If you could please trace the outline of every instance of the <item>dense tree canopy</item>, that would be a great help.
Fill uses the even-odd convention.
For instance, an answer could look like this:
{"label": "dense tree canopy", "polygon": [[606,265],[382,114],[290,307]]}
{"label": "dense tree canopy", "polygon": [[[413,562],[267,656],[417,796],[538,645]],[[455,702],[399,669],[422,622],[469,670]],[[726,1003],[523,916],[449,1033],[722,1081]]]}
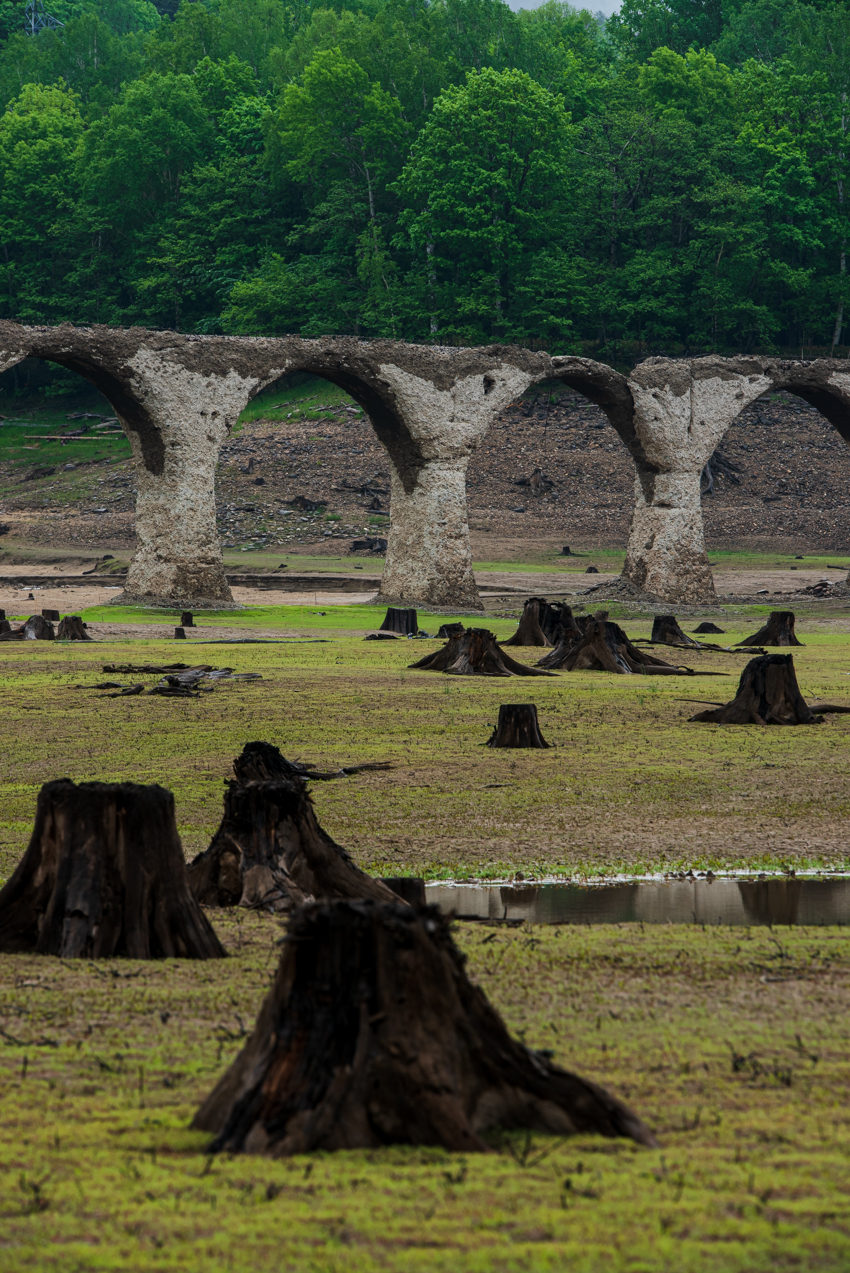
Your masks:
{"label": "dense tree canopy", "polygon": [[203,332],[344,332],[448,343],[508,340],[625,359],[649,352],[829,348],[843,344],[848,305],[847,265],[850,98],[850,10],[833,0],[627,0],[607,24],[556,0],[515,14],[500,0],[48,0],[46,7],[63,25],[31,36],[24,30],[24,0],[0,0],[0,313],[23,322],[140,323]]}

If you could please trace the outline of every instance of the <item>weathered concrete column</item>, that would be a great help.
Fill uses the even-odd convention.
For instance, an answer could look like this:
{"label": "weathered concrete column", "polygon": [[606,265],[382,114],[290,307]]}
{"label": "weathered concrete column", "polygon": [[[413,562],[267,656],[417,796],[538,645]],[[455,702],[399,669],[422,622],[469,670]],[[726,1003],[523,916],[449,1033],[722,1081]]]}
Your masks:
{"label": "weathered concrete column", "polygon": [[690,362],[650,359],[636,368],[629,380],[634,406],[634,437],[629,445],[636,465],[635,502],[623,578],[642,592],[672,603],[697,603],[715,598],[713,580],[705,549],[699,478],[704,467],[737,414],[772,386],[772,378],[751,362],[705,358]]}
{"label": "weathered concrete column", "polygon": [[[389,457],[391,469],[391,520],[386,561],[378,599],[387,603],[465,609],[483,609],[472,571],[466,491],[466,473],[470,457],[497,414],[534,381],[551,371],[548,356],[510,350],[510,360],[497,348],[491,350],[423,350],[422,371],[417,364],[414,373],[391,362],[381,362],[378,370],[386,401],[392,403],[394,421],[371,411],[373,426]],[[428,368],[427,354],[431,355],[433,366]]]}

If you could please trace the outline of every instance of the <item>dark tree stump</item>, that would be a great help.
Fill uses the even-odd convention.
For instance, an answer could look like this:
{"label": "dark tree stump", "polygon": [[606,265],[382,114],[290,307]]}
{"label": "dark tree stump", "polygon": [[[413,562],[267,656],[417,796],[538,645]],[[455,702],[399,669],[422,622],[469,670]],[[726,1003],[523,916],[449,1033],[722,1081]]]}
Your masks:
{"label": "dark tree stump", "polygon": [[379,630],[399,633],[403,635],[416,635],[418,631],[418,618],[416,609],[400,609],[389,607]]}
{"label": "dark tree stump", "polygon": [[65,616],[60,623],[57,636],[58,640],[81,641],[89,641],[91,640],[84,628],[83,622],[80,616]]}
{"label": "dark tree stump", "polygon": [[546,638],[553,646],[557,646],[564,638],[565,634],[579,635],[581,630],[570,607],[567,603],[547,602],[540,614],[540,624]]}
{"label": "dark tree stump", "polygon": [[4,615],[3,617],[0,617],[0,635],[11,632],[12,630],[11,625]]}
{"label": "dark tree stump", "polygon": [[23,640],[55,640],[55,631],[52,623],[41,615],[34,615],[27,620],[23,628]]}
{"label": "dark tree stump", "polygon": [[795,614],[791,611],[773,611],[769,616],[766,624],[754,634],[736,644],[740,646],[762,646],[785,647],[802,646],[802,642],[797,639],[795,633]]}
{"label": "dark tree stump", "polygon": [[52,622],[59,622],[60,618],[60,611],[53,609],[42,609],[41,616],[45,619]]}
{"label": "dark tree stump", "polygon": [[485,1151],[489,1129],[518,1127],[561,1134],[593,1132],[655,1146],[654,1136],[631,1110],[596,1084],[568,1072],[513,1039],[481,989],[470,982],[464,970],[464,959],[452,941],[448,920],[433,906],[419,911],[393,903],[337,902],[307,905],[292,916],[275,980],[262,1006],[251,1038],[196,1114],[192,1127],[216,1134],[211,1150],[285,1156],[317,1150],[371,1148],[393,1143],[440,1145],[450,1150]]}
{"label": "dark tree stump", "polygon": [[0,621],[5,620],[6,618],[6,613],[4,608],[0,608]]}
{"label": "dark tree stump", "polygon": [[720,628],[712,622],[708,621],[703,621],[693,630],[697,634],[725,634],[725,630]]}
{"label": "dark tree stump", "polygon": [[223,957],[226,953],[189,890],[182,848],[176,826],[173,795],[158,785],[83,783],[63,779],[43,785],[39,795],[33,836],[23,858],[0,894],[0,952],[30,952],[68,957],[101,958],[120,956],[141,959],[165,957],[200,958]]}
{"label": "dark tree stump", "polygon": [[511,646],[525,646],[544,647],[550,644],[540,624],[540,608],[548,606],[545,598],[530,598],[524,602],[523,612],[516,632],[508,639],[500,643],[502,647]]}
{"label": "dark tree stump", "polygon": [[426,905],[426,889],[424,879],[416,877],[384,877],[382,881],[399,898],[411,906],[418,908]]}
{"label": "dark tree stump", "polygon": [[551,746],[543,738],[539,728],[536,705],[531,704],[500,705],[497,725],[486,745],[495,748],[526,748],[547,749]]}
{"label": "dark tree stump", "polygon": [[259,782],[283,780],[298,778],[303,780],[305,776],[304,768],[287,760],[276,746],[263,741],[245,743],[242,753],[233,760],[233,771],[238,784],[245,785],[251,782]]}
{"label": "dark tree stump", "polygon": [[441,625],[436,636],[440,639],[447,639],[453,636],[461,633],[465,630],[463,624],[459,622],[454,622]]}
{"label": "dark tree stump", "polygon": [[180,626],[185,627],[194,627],[193,612],[181,612]]}
{"label": "dark tree stump", "polygon": [[794,725],[823,723],[823,716],[812,711],[805,702],[798,687],[792,655],[769,654],[750,660],[743,670],[735,699],[726,705],[701,712],[691,717],[691,721],[723,724]]}
{"label": "dark tree stump", "polygon": [[699,643],[692,640],[682,629],[673,615],[655,616],[650,640],[654,643],[658,643],[691,648],[700,648]]}
{"label": "dark tree stump", "polygon": [[599,574],[599,569],[591,565],[586,568],[585,573],[588,574]]}
{"label": "dark tree stump", "polygon": [[177,626],[174,630],[174,639],[183,640],[187,639],[185,631],[182,626]]}
{"label": "dark tree stump", "polygon": [[538,667],[559,668],[567,671],[580,670],[598,670],[621,674],[639,673],[643,674],[672,675],[692,674],[690,669],[673,666],[635,647],[618,625],[604,619],[592,619],[587,624],[584,634],[573,644],[561,645],[539,661]]}
{"label": "dark tree stump", "polygon": [[236,906],[282,911],[313,899],[363,898],[387,901],[394,895],[386,885],[361,871],[346,852],[325,833],[317,821],[311,799],[302,777],[230,783],[224,797],[223,819],[208,849],[194,858],[187,869],[190,886],[199,904],[210,906]]}
{"label": "dark tree stump", "polygon": [[453,675],[492,676],[496,677],[550,675],[538,669],[526,666],[512,659],[499,647],[493,634],[485,629],[469,629],[451,637],[445,647],[408,666],[415,669],[435,671]]}

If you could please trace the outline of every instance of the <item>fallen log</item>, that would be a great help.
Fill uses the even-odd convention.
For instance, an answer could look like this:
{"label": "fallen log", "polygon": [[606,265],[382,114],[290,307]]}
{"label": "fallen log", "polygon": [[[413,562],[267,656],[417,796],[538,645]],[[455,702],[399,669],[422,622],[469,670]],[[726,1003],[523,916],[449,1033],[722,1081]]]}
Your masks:
{"label": "fallen log", "polygon": [[544,647],[552,643],[547,638],[540,624],[540,609],[547,606],[546,598],[529,598],[524,603],[522,615],[516,632],[508,639],[500,643],[503,647],[518,646]]}
{"label": "fallen log", "polygon": [[486,745],[492,748],[523,748],[546,749],[550,747],[541,734],[538,721],[536,704],[506,704],[500,705],[497,725]]}
{"label": "fallen log", "polygon": [[743,669],[735,698],[727,704],[695,714],[689,721],[723,724],[792,725],[822,724],[824,718],[806,704],[798,687],[792,655],[766,654],[751,660]]}
{"label": "fallen log", "polygon": [[619,674],[694,675],[693,669],[682,666],[673,666],[648,654],[631,643],[622,629],[615,623],[602,619],[593,619],[588,622],[583,636],[575,643],[562,645],[539,661],[538,666],[567,670],[598,670]]}
{"label": "fallen log", "polygon": [[288,910],[308,900],[334,898],[371,898],[384,902],[393,899],[392,889],[358,869],[346,851],[334,842],[319,825],[305,782],[301,776],[230,782],[224,796],[223,819],[208,849],[195,857],[188,867],[189,884],[198,903],[209,906],[238,906],[273,911]]}
{"label": "fallen log", "polygon": [[28,952],[66,957],[197,958],[223,957],[226,953],[190,892],[171,792],[157,785],[81,783],[63,779],[45,784],[39,794],[33,833],[28,847],[15,872],[0,893],[0,952]]}
{"label": "fallen log", "polygon": [[307,905],[292,914],[275,980],[261,1008],[251,1038],[195,1115],[192,1128],[213,1133],[212,1152],[244,1152],[281,1157],[318,1150],[369,1148],[395,1143],[438,1145],[452,1151],[488,1151],[487,1132],[507,1127],[559,1134],[590,1133],[629,1138],[650,1148],[656,1144],[653,1134],[629,1108],[597,1084],[570,1073],[513,1038],[481,989],[469,980],[446,918],[433,906],[418,910],[396,903],[337,901]]}
{"label": "fallen log", "polygon": [[413,669],[434,671],[452,675],[468,675],[501,677],[514,676],[538,676],[552,674],[522,664],[512,659],[499,646],[494,635],[486,629],[468,629],[451,637],[445,647],[408,666]]}
{"label": "fallen log", "polygon": [[795,634],[795,614],[791,611],[773,611],[769,616],[766,624],[751,636],[737,643],[736,646],[759,646],[776,647],[803,646]]}

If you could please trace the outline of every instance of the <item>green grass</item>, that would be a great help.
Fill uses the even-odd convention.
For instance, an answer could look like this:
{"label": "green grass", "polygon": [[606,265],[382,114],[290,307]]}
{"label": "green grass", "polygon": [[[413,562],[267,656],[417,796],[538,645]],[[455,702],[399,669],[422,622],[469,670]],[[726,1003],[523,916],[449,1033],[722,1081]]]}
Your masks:
{"label": "green grass", "polygon": [[206,1154],[207,1137],[187,1130],[193,1112],[242,1045],[276,964],[280,927],[270,917],[214,913],[214,923],[233,955],[225,961],[87,962],[7,955],[0,964],[0,1058],[2,1223],[0,1270],[148,1273],[222,1273],[287,1269],[297,1273],[523,1273],[566,1269],[589,1273],[843,1273],[850,1265],[850,1191],[847,1000],[850,939],[845,930],[742,930],[639,926],[502,930],[462,925],[458,935],[470,968],[515,1034],[628,1101],[660,1137],[657,1151],[586,1135],[566,1138],[507,1136],[496,1153],[463,1156],[424,1146],[319,1154],[285,1160]]}

